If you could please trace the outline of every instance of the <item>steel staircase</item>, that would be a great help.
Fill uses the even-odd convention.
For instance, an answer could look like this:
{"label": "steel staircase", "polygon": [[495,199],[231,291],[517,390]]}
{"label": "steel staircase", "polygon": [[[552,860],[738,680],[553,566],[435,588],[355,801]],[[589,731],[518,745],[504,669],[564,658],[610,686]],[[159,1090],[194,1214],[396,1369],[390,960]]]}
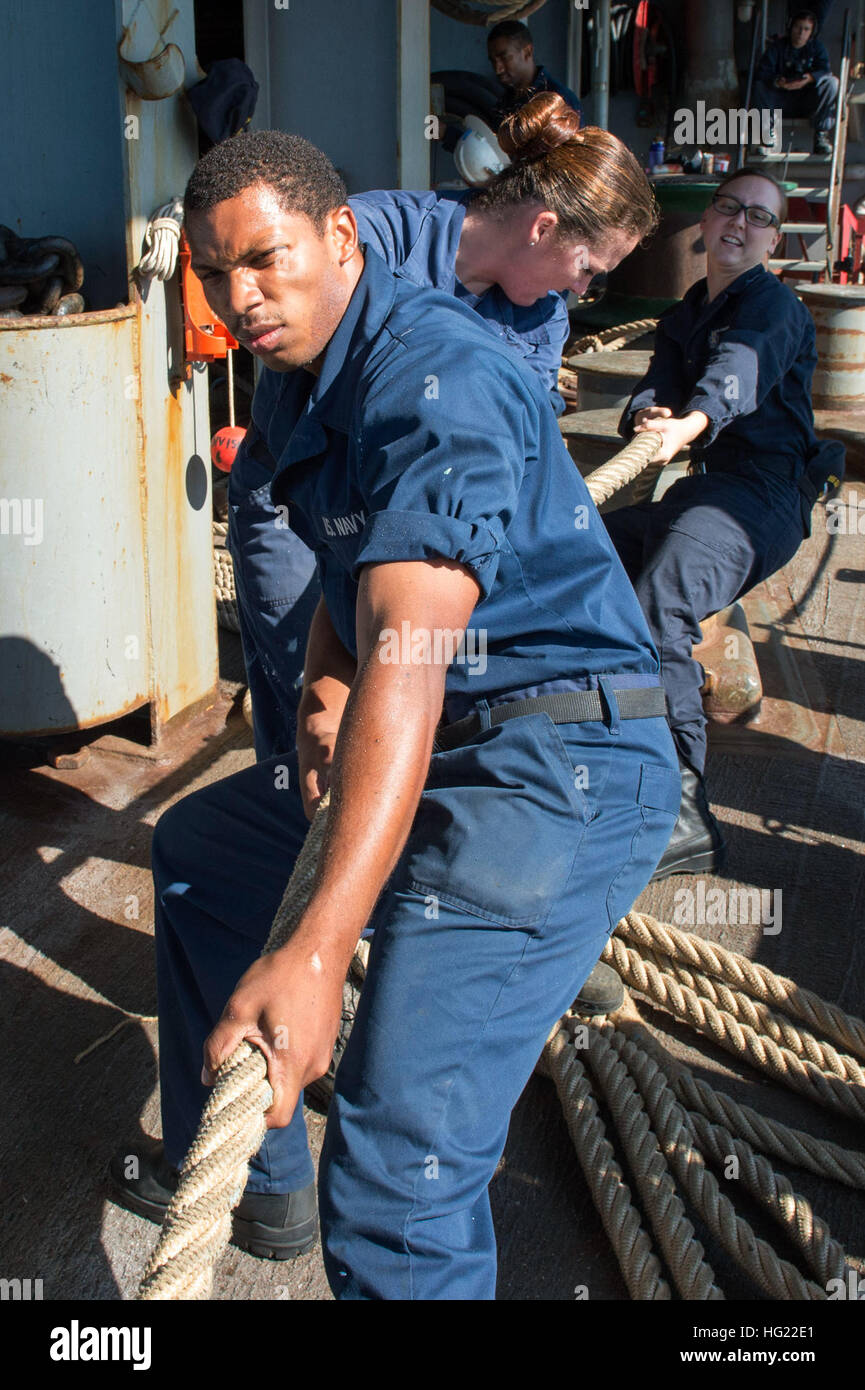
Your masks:
{"label": "steel staircase", "polygon": [[[791,219],[781,226],[786,238],[798,238],[798,255],[786,255],[770,259],[769,268],[782,277],[819,283],[847,283],[858,276],[863,268],[863,235],[865,231],[865,217],[858,218],[842,198],[850,104],[865,101],[865,93],[856,91],[851,83],[851,44],[849,10],[845,15],[842,44],[836,124],[833,131],[831,156],[814,155],[790,148],[748,158],[749,165],[764,164],[787,185]],[[805,164],[825,167],[828,176],[824,185],[820,172],[813,181],[786,180],[788,165]],[[808,121],[788,120],[786,126],[811,126]]]}

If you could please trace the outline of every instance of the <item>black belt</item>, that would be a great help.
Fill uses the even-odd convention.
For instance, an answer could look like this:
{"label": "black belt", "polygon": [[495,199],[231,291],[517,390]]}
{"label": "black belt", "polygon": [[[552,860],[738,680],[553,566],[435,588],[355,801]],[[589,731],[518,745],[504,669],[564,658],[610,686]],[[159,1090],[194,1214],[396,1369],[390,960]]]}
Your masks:
{"label": "black belt", "polygon": [[[663,686],[614,689],[617,711],[608,711],[600,691],[579,689],[507,702],[491,707],[488,712],[490,727],[514,718],[541,713],[547,714],[555,725],[604,720],[608,714],[623,720],[630,719],[664,717],[667,713],[665,692]],[[440,727],[436,730],[434,751],[448,751],[470,740],[483,727],[480,713],[474,712],[453,723]]]}

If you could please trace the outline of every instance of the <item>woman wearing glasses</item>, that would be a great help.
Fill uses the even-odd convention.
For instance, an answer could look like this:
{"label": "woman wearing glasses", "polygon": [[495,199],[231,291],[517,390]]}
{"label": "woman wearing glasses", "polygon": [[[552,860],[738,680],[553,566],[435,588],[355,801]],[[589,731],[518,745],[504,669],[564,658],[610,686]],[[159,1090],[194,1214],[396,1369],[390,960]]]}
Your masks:
{"label": "woman wearing glasses", "polygon": [[701,696],[703,673],[690,651],[701,636],[700,623],[787,563],[810,530],[810,511],[818,492],[820,468],[810,393],[816,359],[814,322],[793,291],[766,269],[786,216],[786,194],[770,175],[745,167],[722,180],[700,222],[707,253],[707,275],[659,320],[653,356],[620,421],[620,432],[655,431],[663,437],[659,460],[668,461],[687,444],[697,471],[673,484],[660,500],[607,513],[606,526],[637,592],[660,655],[670,721],[682,769],[683,800],[675,833],[654,877],[718,871],[723,864],[725,845],[708,806],[703,780],[707,738]]}

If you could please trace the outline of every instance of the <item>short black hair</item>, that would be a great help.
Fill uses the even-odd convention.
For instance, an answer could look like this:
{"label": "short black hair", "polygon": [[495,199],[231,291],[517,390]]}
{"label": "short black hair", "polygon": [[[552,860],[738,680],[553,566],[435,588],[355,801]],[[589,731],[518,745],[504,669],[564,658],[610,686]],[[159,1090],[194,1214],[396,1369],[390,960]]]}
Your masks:
{"label": "short black hair", "polygon": [[346,201],[346,186],[326,154],[304,138],[283,131],[267,130],[240,133],[213,146],[197,163],[187,184],[184,199],[184,211],[208,211],[220,202],[237,196],[251,186],[262,184],[274,189],[283,211],[306,214],[321,233],[328,214]]}
{"label": "short black hair", "polygon": [[488,44],[495,39],[520,39],[524,45],[533,44],[532,36],[528,27],[521,22],[513,20],[506,20],[497,24],[490,29],[487,38]]}
{"label": "short black hair", "polygon": [[787,26],[788,31],[792,29],[792,25],[798,20],[803,19],[807,19],[811,21],[813,27],[812,38],[815,36],[819,27],[819,22],[815,12],[806,8],[802,8],[797,10],[790,15]]}

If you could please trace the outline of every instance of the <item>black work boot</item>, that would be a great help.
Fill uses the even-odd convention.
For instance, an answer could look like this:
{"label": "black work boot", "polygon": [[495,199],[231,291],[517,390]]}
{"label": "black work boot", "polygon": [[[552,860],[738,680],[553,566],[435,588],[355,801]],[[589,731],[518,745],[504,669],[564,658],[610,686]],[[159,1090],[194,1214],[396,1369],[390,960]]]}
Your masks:
{"label": "black work boot", "polygon": [[821,130],[815,132],[813,143],[813,152],[815,155],[828,156],[832,156],[832,141],[827,131]]}
{"label": "black work boot", "polygon": [[[292,1193],[268,1194],[245,1192],[234,1212],[232,1244],[262,1258],[285,1260],[306,1253],[314,1245],[317,1232],[317,1209],[315,1183],[311,1183],[305,1188]],[[117,1150],[109,1165],[109,1176],[116,1202],[136,1213],[161,1224],[178,1180],[178,1172],[167,1163],[162,1141],[146,1138]]]}
{"label": "black work boot", "polygon": [[624,1000],[624,987],[621,979],[617,972],[603,961],[598,961],[576,998],[572,1006],[575,1011],[586,1016],[596,1016],[608,1014],[620,1008]]}
{"label": "black work boot", "polygon": [[658,866],[652,876],[652,883],[675,874],[711,874],[721,872],[726,859],[726,845],[718,825],[710,810],[703,779],[691,766],[680,757],[682,792],[679,814],[671,839]]}

